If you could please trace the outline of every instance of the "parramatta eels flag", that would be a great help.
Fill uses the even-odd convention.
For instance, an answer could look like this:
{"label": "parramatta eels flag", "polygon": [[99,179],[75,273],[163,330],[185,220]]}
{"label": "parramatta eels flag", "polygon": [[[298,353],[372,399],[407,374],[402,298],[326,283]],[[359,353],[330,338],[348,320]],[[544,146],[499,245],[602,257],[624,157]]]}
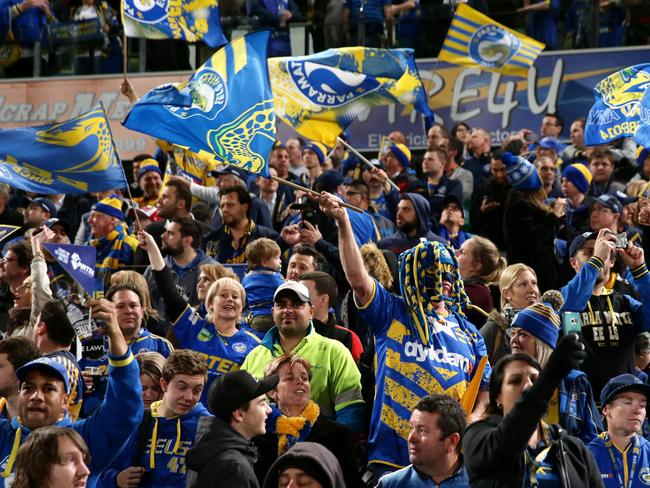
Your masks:
{"label": "parramatta eels flag", "polygon": [[127,182],[114,146],[108,121],[102,107],[98,106],[91,111],[68,121],[43,126],[5,129],[0,130],[0,182],[28,191],[46,194],[78,194],[127,187]]}
{"label": "parramatta eels flag", "polygon": [[147,134],[207,157],[211,157],[251,172],[268,175],[267,161],[274,142],[276,133],[272,94],[267,71],[267,51],[270,31],[259,31],[237,39],[218,51],[192,75],[187,83],[162,85],[149,92],[134,105],[123,124],[127,128]]}
{"label": "parramatta eels flag", "polygon": [[416,67],[412,49],[375,49],[359,47],[332,49],[308,56],[271,58],[268,63],[276,113],[279,117],[303,136],[331,147],[335,145],[337,136],[366,110],[372,107],[396,103],[411,105],[425,116],[430,124],[433,120],[433,115],[427,103],[427,98]]}
{"label": "parramatta eels flag", "polygon": [[122,17],[126,35],[130,37],[153,39],[180,39],[189,42],[201,41],[213,48],[221,46],[228,42],[224,35],[221,25],[218,0],[122,0]]}
{"label": "parramatta eels flag", "polygon": [[645,148],[650,148],[650,84],[646,83],[646,88],[642,97],[639,109],[640,112],[639,117],[639,124],[635,136],[635,140],[637,143]]}
{"label": "parramatta eels flag", "polygon": [[537,57],[545,48],[544,44],[508,28],[465,4],[461,3],[458,7],[439,55],[439,60],[459,65],[477,65],[483,69],[509,75],[526,76],[529,68],[533,65]]}
{"label": "parramatta eels flag", "polygon": [[[650,64],[640,64],[623,69],[614,73],[599,82],[594,88],[595,103],[590,110],[585,127],[585,145],[591,145],[604,144],[623,137],[633,137],[637,132],[641,116],[641,101],[650,84]],[[643,145],[642,141],[636,141]]]}
{"label": "parramatta eels flag", "polygon": [[89,246],[85,246],[66,244],[56,244],[46,243],[43,245],[62,267],[90,297],[95,297],[99,294],[103,293],[103,283],[98,277],[96,271],[96,248]]}

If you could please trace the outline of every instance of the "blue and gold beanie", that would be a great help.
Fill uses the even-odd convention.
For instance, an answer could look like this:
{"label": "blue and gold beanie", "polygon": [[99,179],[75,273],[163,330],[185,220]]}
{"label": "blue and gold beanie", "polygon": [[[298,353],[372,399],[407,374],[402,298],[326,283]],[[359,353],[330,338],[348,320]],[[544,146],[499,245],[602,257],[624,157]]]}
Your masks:
{"label": "blue and gold beanie", "polygon": [[108,197],[93,205],[92,210],[98,212],[114,217],[122,221],[125,221],[125,217],[122,211],[122,202],[118,199],[116,195],[111,195],[113,196]]}
{"label": "blue and gold beanie", "polygon": [[146,173],[152,171],[158,173],[161,177],[163,176],[158,163],[155,159],[151,158],[146,158],[140,162],[138,169],[137,176],[138,182],[142,176]]}
{"label": "blue and gold beanie", "polygon": [[323,165],[325,161],[325,157],[326,157],[328,153],[328,148],[324,144],[314,141],[305,144],[303,150],[312,150],[317,156],[320,165]]}
{"label": "blue and gold beanie", "polygon": [[579,192],[586,195],[592,180],[592,173],[586,165],[579,163],[575,163],[566,167],[562,174],[562,178],[565,178],[574,185]]}
{"label": "blue and gold beanie", "polygon": [[407,146],[400,143],[396,143],[390,146],[390,150],[398,160],[403,167],[408,168],[411,163],[411,153]]}
{"label": "blue and gold beanie", "polygon": [[552,348],[555,348],[558,339],[560,324],[560,318],[557,312],[550,303],[538,303],[524,309],[515,315],[511,327],[517,327],[526,330],[538,339],[547,344]]}

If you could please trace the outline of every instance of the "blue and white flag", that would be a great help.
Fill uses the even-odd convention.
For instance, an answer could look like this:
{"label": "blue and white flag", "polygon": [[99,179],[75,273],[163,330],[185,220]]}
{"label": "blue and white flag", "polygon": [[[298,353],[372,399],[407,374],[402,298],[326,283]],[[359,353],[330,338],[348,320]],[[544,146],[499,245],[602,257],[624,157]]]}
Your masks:
{"label": "blue and white flag", "polygon": [[96,297],[103,292],[103,284],[96,272],[96,248],[89,246],[85,246],[65,244],[55,244],[47,243],[43,245],[62,267],[90,297]]}
{"label": "blue and white flag", "polygon": [[20,226],[4,225],[0,225],[0,242],[16,231],[21,228]]}

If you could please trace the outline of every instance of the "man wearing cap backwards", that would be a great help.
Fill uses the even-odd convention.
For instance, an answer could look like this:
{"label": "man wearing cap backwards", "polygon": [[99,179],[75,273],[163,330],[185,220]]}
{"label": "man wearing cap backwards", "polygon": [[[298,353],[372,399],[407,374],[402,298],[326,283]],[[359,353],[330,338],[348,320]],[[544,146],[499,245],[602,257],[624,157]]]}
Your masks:
{"label": "man wearing cap backwards", "polygon": [[[199,401],[206,380],[207,368],[205,361],[197,352],[189,350],[177,350],[170,355],[163,367],[160,385],[163,392],[162,400],[151,403],[151,409],[146,412],[141,426],[147,429],[142,434],[140,429],[135,430],[124,448],[119,455],[101,475],[102,486],[106,488],[111,487],[128,488],[132,486],[158,488],[186,488],[186,453],[194,444],[198,423],[201,417],[210,415],[208,411]],[[145,435],[145,445],[139,444],[141,434]]]}
{"label": "man wearing cap backwards", "polygon": [[320,198],[320,205],[324,212],[336,219],[339,225],[339,247],[342,264],[362,317],[369,325],[374,336],[376,347],[376,399],[373,408],[369,439],[369,464],[377,479],[385,472],[401,468],[409,464],[407,442],[409,417],[419,399],[434,392],[445,393],[461,401],[467,414],[482,415],[488,401],[487,384],[491,370],[483,340],[474,326],[465,319],[462,308],[468,301],[463,286],[455,256],[451,248],[437,242],[426,241],[400,255],[400,285],[404,296],[400,297],[391,294],[380,284],[370,277],[363,264],[361,254],[353,239],[350,223],[337,198],[325,193]]}
{"label": "man wearing cap backwards", "polygon": [[460,249],[465,241],[471,238],[473,235],[461,229],[465,225],[466,219],[465,214],[465,210],[458,196],[454,194],[447,195],[442,203],[443,207],[438,230],[440,237],[448,241],[452,247],[456,250]]}
{"label": "man wearing cap backwards", "polygon": [[95,319],[105,323],[104,333],[108,336],[110,347],[109,389],[106,398],[99,409],[88,418],[72,422],[67,412],[70,384],[66,368],[55,358],[41,358],[28,363],[15,372],[20,382],[19,405],[19,416],[10,421],[0,418],[0,477],[4,478],[4,486],[11,486],[12,472],[17,452],[20,446],[33,430],[43,426],[54,425],[73,428],[83,437],[91,452],[91,477],[87,486],[94,486],[98,475],[112,460],[141,421],[144,408],[138,366],[120,330],[115,307],[105,299],[89,301]]}
{"label": "man wearing cap backwards", "polygon": [[407,187],[417,184],[418,180],[415,176],[409,174],[409,169],[411,165],[411,152],[405,144],[397,143],[390,145],[382,157],[382,161],[386,172],[389,177],[399,188],[400,192],[406,191]]}
{"label": "man wearing cap backwards", "polygon": [[134,198],[133,201],[140,207],[155,206],[159,198],[162,186],[163,186],[162,173],[156,160],[151,158],[140,161],[137,173],[137,182],[144,195]]}
{"label": "man wearing cap backwards", "polygon": [[638,434],[645,419],[650,387],[631,374],[622,374],[609,380],[601,392],[602,411],[607,423],[607,430],[587,446],[594,456],[606,488],[644,487],[650,485],[650,443]]}
{"label": "man wearing cap backwards", "polygon": [[133,263],[134,255],[138,245],[137,239],[133,236],[128,234],[128,230],[125,221],[125,217],[122,211],[122,201],[114,196],[104,199],[93,205],[88,221],[91,228],[92,239],[89,244],[97,249],[96,269],[105,281],[109,278],[110,273]]}
{"label": "man wearing cap backwards", "polygon": [[[582,367],[588,378],[595,392],[600,391],[610,376],[625,373],[634,373],[634,339],[637,334],[650,330],[650,274],[645,263],[643,249],[635,246],[631,243],[624,249],[617,248],[615,235],[604,229],[596,233],[586,233],[578,235],[571,244],[569,250],[569,263],[577,275],[561,291],[565,301],[562,311],[579,312],[581,317],[583,341],[589,354]],[[640,302],[628,295],[611,288],[610,280],[610,272],[617,255],[623,265],[629,268],[633,278],[633,283],[640,295]]]}
{"label": "man wearing cap backwards", "polygon": [[260,488],[253,467],[257,457],[256,447],[249,441],[256,436],[266,433],[265,422],[271,410],[266,400],[266,393],[275,387],[280,379],[277,374],[258,381],[245,371],[239,370],[225,374],[214,381],[208,394],[209,400],[208,408],[215,417],[203,417],[199,421],[195,443],[186,455],[187,475],[187,488]]}
{"label": "man wearing cap backwards", "polygon": [[276,289],[272,311],[275,326],[269,330],[262,343],[250,352],[242,365],[241,369],[248,371],[254,376],[259,378],[264,377],[264,367],[275,358],[291,352],[308,360],[313,366],[311,383],[313,400],[318,404],[323,414],[348,426],[354,433],[362,430],[364,408],[361,393],[360,374],[348,349],[340,342],[322,336],[315,331],[312,321],[315,309],[311,304],[309,290],[304,284],[293,281],[288,281]]}

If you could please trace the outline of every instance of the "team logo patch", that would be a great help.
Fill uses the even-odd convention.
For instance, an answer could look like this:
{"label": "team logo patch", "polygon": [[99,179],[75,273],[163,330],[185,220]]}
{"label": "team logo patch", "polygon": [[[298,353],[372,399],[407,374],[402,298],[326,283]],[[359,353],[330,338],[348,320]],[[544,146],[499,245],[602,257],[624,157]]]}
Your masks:
{"label": "team logo patch", "polygon": [[643,96],[646,89],[650,84],[650,73],[643,71],[637,71],[627,68],[617,73],[602,80],[596,89],[602,94],[602,100],[609,108],[621,110],[625,116],[631,116],[638,112],[638,104]]}
{"label": "team logo patch", "polygon": [[515,36],[509,33],[499,26],[492,24],[488,24],[480,27],[472,36],[469,43],[469,54],[472,59],[481,65],[493,68],[499,68],[505,65],[514,55],[519,49],[521,45],[521,41]]}
{"label": "team logo patch", "polygon": [[650,467],[644,467],[640,469],[639,474],[639,479],[644,485],[649,486],[650,486]]}
{"label": "team logo patch", "polygon": [[228,91],[221,75],[217,72],[208,67],[204,67],[194,75],[187,85],[180,90],[181,94],[191,94],[192,98],[192,103],[191,107],[165,105],[166,109],[179,118],[186,119],[196,116],[203,117],[210,120],[214,120],[220,112],[224,109],[228,102]]}
{"label": "team logo patch", "polygon": [[380,85],[378,81],[364,74],[345,71],[338,68],[325,66],[310,61],[289,61],[286,65],[287,71],[298,90],[313,103],[325,107],[336,107],[348,103],[353,99],[361,97],[378,89]]}
{"label": "team logo patch", "polygon": [[130,2],[124,2],[124,12],[126,16],[130,17],[139,22],[151,24],[156,24],[167,18],[169,9],[169,0],[133,0]]}
{"label": "team logo patch", "polygon": [[202,342],[207,342],[211,340],[213,338],[214,334],[209,330],[205,328],[201,328],[197,336],[197,339]]}
{"label": "team logo patch", "polygon": [[236,352],[240,353],[244,353],[247,351],[247,347],[246,344],[242,343],[236,343],[232,345],[232,349]]}

